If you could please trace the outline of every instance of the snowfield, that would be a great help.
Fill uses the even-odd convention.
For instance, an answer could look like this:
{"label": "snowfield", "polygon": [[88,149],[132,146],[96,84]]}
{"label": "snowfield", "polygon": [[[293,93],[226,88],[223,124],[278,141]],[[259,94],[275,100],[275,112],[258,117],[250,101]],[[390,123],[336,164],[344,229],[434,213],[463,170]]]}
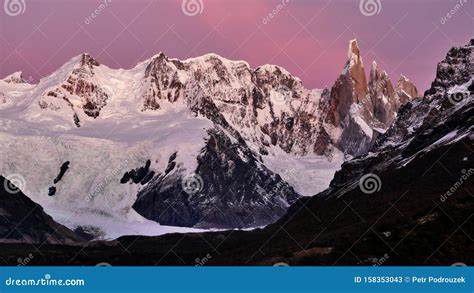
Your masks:
{"label": "snowfield", "polygon": [[[79,226],[89,225],[99,227],[105,232],[108,238],[115,238],[124,235],[157,235],[170,232],[188,232],[196,229],[173,228],[161,226],[155,222],[144,219],[131,208],[141,187],[141,184],[119,184],[120,180],[125,172],[144,166],[148,159],[152,160],[151,168],[157,172],[163,172],[171,155],[178,152],[176,161],[191,173],[196,167],[196,156],[204,145],[204,140],[208,134],[204,130],[211,125],[206,119],[191,119],[186,112],[156,117],[152,119],[125,120],[121,123],[106,121],[94,125],[94,129],[85,128],[67,132],[45,131],[27,123],[20,123],[0,117],[2,130],[0,134],[0,168],[2,175],[19,174],[25,178],[24,193],[38,203],[57,221],[73,229]],[[71,163],[63,178],[57,184],[53,184],[62,164],[67,161]],[[55,185],[57,189],[55,196],[48,196],[48,188]],[[14,135],[5,131],[16,130]]]}

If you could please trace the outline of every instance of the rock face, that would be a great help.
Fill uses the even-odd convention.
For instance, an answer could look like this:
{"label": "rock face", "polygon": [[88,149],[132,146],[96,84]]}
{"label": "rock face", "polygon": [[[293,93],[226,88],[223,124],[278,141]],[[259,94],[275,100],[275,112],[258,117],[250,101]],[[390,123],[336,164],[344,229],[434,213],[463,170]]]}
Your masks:
{"label": "rock face", "polygon": [[355,156],[364,154],[374,142],[378,135],[384,132],[392,123],[400,106],[417,97],[416,87],[405,77],[401,78],[395,90],[386,72],[379,69],[376,62],[372,63],[368,82],[367,84],[363,63],[358,45],[356,40],[351,40],[349,46],[348,60],[343,71],[332,88],[330,98],[327,102],[329,106],[326,121],[335,127],[340,128],[341,136],[332,138],[335,144],[347,154]]}
{"label": "rock face", "polygon": [[373,114],[374,118],[381,122],[385,126],[391,124],[396,115],[399,105],[396,94],[390,79],[385,71],[380,71],[377,67],[376,61],[374,61],[371,68],[369,82],[368,86],[369,88],[369,95],[371,102],[373,106]]}
{"label": "rock face", "polygon": [[88,116],[94,118],[98,117],[101,109],[106,105],[110,95],[95,78],[95,69],[101,65],[88,54],[83,54],[74,59],[74,67],[67,77],[65,81],[56,87],[50,88],[44,92],[38,102],[39,108],[57,111],[63,109],[71,111],[75,121],[76,126],[80,125],[78,115],[79,112],[83,112]]}
{"label": "rock face", "polygon": [[331,106],[327,118],[328,122],[332,123],[335,127],[342,125],[344,121],[350,114],[351,105],[363,103],[366,97],[367,91],[367,83],[364,70],[364,66],[360,55],[360,51],[356,40],[352,40],[349,45],[348,60],[345,65],[344,70],[336,81],[331,90],[331,96],[329,102]]}
{"label": "rock face", "polygon": [[402,105],[405,104],[415,97],[418,97],[419,95],[418,91],[415,85],[407,78],[403,75],[401,75],[398,81],[397,86],[397,93],[400,99],[400,102]]}
{"label": "rock face", "polygon": [[167,225],[202,228],[242,228],[262,226],[274,222],[285,213],[287,209],[299,196],[290,185],[282,180],[279,175],[274,173],[262,164],[260,156],[250,149],[240,133],[233,128],[227,121],[212,99],[205,97],[198,97],[190,107],[196,115],[201,115],[213,122],[215,127],[208,129],[208,138],[205,143],[197,158],[197,167],[192,175],[187,174],[185,169],[176,160],[180,158],[180,153],[175,153],[169,158],[167,167],[163,174],[157,174],[144,189],[139,192],[137,200],[133,206],[136,211],[148,219]]}
{"label": "rock face", "polygon": [[142,215],[161,224],[201,228],[241,228],[262,226],[274,222],[284,214],[286,210],[299,196],[295,191],[276,174],[270,171],[260,162],[245,144],[240,144],[235,138],[229,137],[222,129],[216,128],[209,130],[210,137],[198,158],[198,166],[194,174],[187,176],[179,165],[175,165],[173,156],[169,161],[169,167],[164,174],[158,174],[139,194],[133,208]]}
{"label": "rock face", "polygon": [[474,123],[473,118],[474,102],[473,98],[474,90],[474,39],[469,44],[463,47],[451,49],[444,60],[438,64],[435,78],[430,89],[426,91],[423,98],[412,101],[401,107],[395,122],[383,135],[379,136],[370,150],[372,154],[363,156],[360,160],[355,160],[344,163],[342,170],[337,172],[331,186],[335,187],[346,186],[351,178],[360,178],[363,174],[378,170],[390,168],[398,168],[429,151],[436,148],[453,143],[461,139],[471,137]]}
{"label": "rock face", "polygon": [[183,100],[190,104],[195,104],[196,96],[210,97],[215,105],[224,116],[228,123],[241,132],[242,137],[254,146],[262,154],[266,154],[271,151],[271,146],[278,146],[286,152],[304,155],[310,153],[322,154],[330,150],[330,146],[322,147],[317,135],[321,126],[320,115],[318,107],[322,91],[315,91],[304,88],[301,81],[291,75],[285,69],[272,65],[266,65],[252,70],[246,62],[227,60],[219,56],[212,54],[183,61],[166,57],[162,52],[151,60],[145,71],[145,81],[142,111],[159,110],[164,103],[176,103]]}
{"label": "rock face", "polygon": [[44,244],[44,243],[63,244],[71,244],[83,240],[72,231],[65,227],[57,223],[48,215],[44,212],[42,207],[32,201],[26,196],[15,186],[4,177],[0,176],[0,242],[16,242]]}

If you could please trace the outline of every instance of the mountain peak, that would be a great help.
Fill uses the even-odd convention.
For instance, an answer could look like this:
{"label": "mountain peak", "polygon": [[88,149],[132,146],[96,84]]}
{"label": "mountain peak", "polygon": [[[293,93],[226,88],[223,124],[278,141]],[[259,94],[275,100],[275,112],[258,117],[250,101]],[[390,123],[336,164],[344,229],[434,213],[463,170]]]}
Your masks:
{"label": "mountain peak", "polygon": [[246,61],[242,60],[232,60],[222,56],[216,53],[208,53],[200,56],[194,57],[193,57],[183,60],[180,61],[184,63],[195,62],[199,62],[206,63],[210,61],[214,61],[219,60],[221,64],[222,64],[228,67],[233,67],[243,65],[248,68],[251,69],[250,65]]}
{"label": "mountain peak", "polygon": [[404,82],[411,82],[410,79],[408,79],[405,75],[401,74],[400,75],[400,76],[398,80],[399,83]]}
{"label": "mountain peak", "polygon": [[419,96],[417,88],[413,82],[405,76],[401,74],[398,80],[397,85],[397,91],[400,98],[401,103],[403,104]]}
{"label": "mountain peak", "polygon": [[376,61],[372,61],[372,64],[371,69],[369,75],[369,83],[373,80],[377,78],[380,74],[380,72],[377,64]]}
{"label": "mountain peak", "polygon": [[83,67],[88,66],[86,67],[100,66],[100,63],[95,59],[88,53],[82,53],[70,59],[66,64],[67,66],[69,63],[69,66],[72,65],[75,67]]}
{"label": "mountain peak", "polygon": [[160,52],[151,57],[150,60],[161,59],[166,59],[167,57],[161,50]]}
{"label": "mountain peak", "polygon": [[399,107],[418,95],[416,88],[409,80],[404,77],[395,90],[386,71],[381,70],[376,62],[372,61],[368,83],[366,77],[360,49],[356,39],[349,40],[348,59],[341,74],[331,89],[330,99],[326,121],[337,127],[341,127],[342,131],[337,145],[346,152],[352,155],[357,155],[365,152],[370,145],[374,142],[381,129],[387,129],[395,117]]}
{"label": "mountain peak", "polygon": [[373,61],[372,62],[372,70],[375,70],[373,71],[377,70],[378,65],[377,64],[375,60]]}
{"label": "mountain peak", "polygon": [[16,84],[27,83],[29,82],[25,79],[24,79],[22,71],[17,71],[7,76],[3,79],[2,80],[7,83]]}
{"label": "mountain peak", "polygon": [[375,62],[377,61],[372,61],[372,65],[369,76],[369,84],[372,80],[376,79],[381,78],[388,80],[389,80],[388,73],[384,70],[379,69],[378,64]]}
{"label": "mountain peak", "polygon": [[89,53],[83,53],[82,55],[81,53],[81,58],[80,62],[81,66],[87,66],[85,65],[92,66],[99,66],[100,64],[97,60],[92,57],[91,56]]}
{"label": "mountain peak", "polygon": [[359,47],[356,39],[352,39],[351,41],[350,39],[349,45],[348,58],[351,59],[355,55],[358,60],[360,57],[360,49]]}

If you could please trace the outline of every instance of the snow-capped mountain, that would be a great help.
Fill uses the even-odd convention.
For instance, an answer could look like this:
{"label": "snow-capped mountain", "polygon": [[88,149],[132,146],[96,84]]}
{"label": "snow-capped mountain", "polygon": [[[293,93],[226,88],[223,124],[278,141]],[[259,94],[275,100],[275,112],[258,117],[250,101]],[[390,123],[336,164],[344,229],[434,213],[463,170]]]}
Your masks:
{"label": "snow-capped mountain", "polygon": [[0,79],[0,109],[5,108],[17,101],[16,97],[22,95],[26,92],[32,89],[34,85],[29,84],[27,80],[23,78],[21,70],[12,74],[8,76],[3,79]]}
{"label": "snow-capped mountain", "polygon": [[274,65],[266,65],[253,69],[245,61],[231,61],[214,54],[183,60],[170,58],[160,53],[130,69],[113,69],[101,64],[88,54],[79,55],[35,85],[28,84],[18,73],[0,81],[0,117],[0,156],[11,161],[0,161],[1,175],[22,174],[28,184],[27,195],[40,204],[58,221],[72,228],[79,226],[100,226],[111,238],[125,234],[155,234],[168,230],[151,221],[167,225],[206,228],[241,228],[262,226],[278,219],[299,196],[315,194],[325,189],[342,162],[344,154],[361,155],[391,123],[399,106],[415,97],[417,89],[404,77],[394,90],[387,75],[374,65],[368,85],[356,40],[349,43],[350,54],[344,70],[331,90],[311,90],[304,87],[301,81],[282,68]]}
{"label": "snow-capped mountain", "polygon": [[310,90],[305,88],[301,81],[282,68],[274,65],[266,65],[253,69],[245,61],[231,61],[214,54],[183,60],[168,58],[162,52],[130,70],[114,70],[100,64],[87,53],[74,58],[56,72],[41,81],[32,94],[26,119],[49,120],[51,115],[61,115],[69,121],[62,127],[78,127],[100,116],[106,118],[121,110],[133,110],[148,113],[163,113],[169,108],[189,107],[197,102],[196,96],[209,97],[226,120],[258,152],[265,155],[272,151],[273,145],[287,153],[302,155],[310,154],[329,155],[336,146],[345,153],[352,155],[359,154],[352,147],[345,144],[346,136],[354,132],[354,122],[371,139],[370,133],[374,129],[382,131],[388,127],[393,120],[400,105],[418,96],[416,87],[402,75],[395,91],[386,72],[380,72],[374,61],[368,84],[356,39],[349,44],[349,58],[342,73],[331,90]]}

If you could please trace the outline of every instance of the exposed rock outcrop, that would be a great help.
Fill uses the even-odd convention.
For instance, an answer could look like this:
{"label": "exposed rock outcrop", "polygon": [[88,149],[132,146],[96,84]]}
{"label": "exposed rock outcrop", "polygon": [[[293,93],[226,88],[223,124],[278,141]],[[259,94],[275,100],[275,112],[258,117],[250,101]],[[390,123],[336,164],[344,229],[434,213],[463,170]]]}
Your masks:
{"label": "exposed rock outcrop", "polygon": [[[395,90],[387,73],[379,69],[375,60],[372,64],[367,84],[363,63],[358,45],[356,40],[351,40],[349,46],[349,56],[343,71],[331,89],[331,97],[327,102],[329,106],[326,121],[335,127],[340,129],[340,136],[332,137],[335,144],[347,154],[355,156],[364,154],[375,141],[375,139],[391,125],[396,116],[400,106],[417,97],[417,89],[409,80],[404,77],[399,82]],[[402,99],[398,94],[403,94]]]}

